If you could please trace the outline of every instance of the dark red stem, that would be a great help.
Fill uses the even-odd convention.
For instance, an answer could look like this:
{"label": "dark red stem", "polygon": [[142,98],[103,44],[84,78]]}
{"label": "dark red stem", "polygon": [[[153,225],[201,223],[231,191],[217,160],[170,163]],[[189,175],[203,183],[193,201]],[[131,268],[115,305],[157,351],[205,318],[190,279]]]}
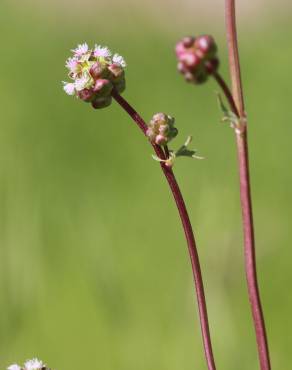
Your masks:
{"label": "dark red stem", "polygon": [[[231,77],[233,102],[230,108],[234,110],[234,103],[243,129],[236,133],[236,138],[238,159],[240,182],[240,191],[243,225],[244,239],[245,265],[249,297],[255,329],[260,366],[261,370],[270,370],[271,368],[266,331],[257,278],[254,230],[249,170],[247,130],[240,67],[236,26],[235,4],[235,0],[226,0],[226,23],[229,58],[230,73]],[[230,103],[230,91],[226,89],[226,85],[219,83],[225,94]]]}
{"label": "dark red stem", "polygon": [[[170,187],[177,206],[187,241],[195,284],[200,318],[201,328],[206,359],[209,370],[216,370],[211,341],[208,320],[207,308],[201,271],[197,249],[192,228],[184,200],[172,169],[168,167],[161,161],[161,167]],[[142,118],[124,98],[114,91],[112,95],[117,102],[129,115],[142,131],[146,135],[147,126],[145,122]],[[162,159],[166,159],[165,154],[161,147],[154,144],[151,144],[157,156]]]}

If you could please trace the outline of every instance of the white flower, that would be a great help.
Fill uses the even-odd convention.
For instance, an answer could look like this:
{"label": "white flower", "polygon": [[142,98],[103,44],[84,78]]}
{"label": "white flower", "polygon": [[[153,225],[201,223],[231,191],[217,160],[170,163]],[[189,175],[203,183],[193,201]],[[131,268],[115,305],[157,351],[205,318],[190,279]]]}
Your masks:
{"label": "white flower", "polygon": [[80,44],[76,47],[78,48],[72,49],[72,50],[76,56],[81,56],[87,53],[89,49],[88,44],[86,43],[82,43],[84,44]]}
{"label": "white flower", "polygon": [[95,57],[102,57],[106,58],[111,56],[112,54],[108,47],[104,47],[99,45],[95,45],[94,54]]}
{"label": "white flower", "polygon": [[125,66],[126,68],[126,63],[123,57],[117,54],[114,54],[113,58],[112,59],[113,63],[119,64],[120,66],[124,68]]}
{"label": "white flower", "polygon": [[40,370],[45,366],[42,361],[41,361],[36,358],[29,360],[27,360],[24,364],[24,366],[25,370]]}
{"label": "white flower", "polygon": [[[75,91],[75,84],[73,83],[68,83],[63,81],[64,86],[63,87],[64,91],[69,95],[74,95]],[[17,370],[15,369],[10,369],[13,370]]]}
{"label": "white flower", "polygon": [[6,369],[9,370],[21,370],[21,367],[17,364],[13,364],[11,365]]}
{"label": "white flower", "polygon": [[81,78],[76,79],[75,82],[75,89],[78,91],[80,91],[86,88],[90,88],[93,84],[94,82],[92,78],[89,74],[90,73],[84,73]]}

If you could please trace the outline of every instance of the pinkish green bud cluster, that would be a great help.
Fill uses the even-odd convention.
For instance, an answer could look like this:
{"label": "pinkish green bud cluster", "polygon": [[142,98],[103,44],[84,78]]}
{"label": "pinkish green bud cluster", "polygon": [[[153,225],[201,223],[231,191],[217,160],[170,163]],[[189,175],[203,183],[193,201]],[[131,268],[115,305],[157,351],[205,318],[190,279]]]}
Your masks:
{"label": "pinkish green bud cluster", "polygon": [[111,104],[112,99],[111,94],[113,89],[119,93],[123,92],[125,89],[125,74],[124,70],[126,66],[124,58],[118,54],[114,54],[106,47],[97,45],[91,50],[86,43],[78,45],[76,49],[72,50],[73,56],[68,59],[65,66],[69,71],[68,75],[72,82],[63,82],[64,91],[69,95],[75,96],[86,102],[90,102],[95,109],[103,108]]}
{"label": "pinkish green bud cluster", "polygon": [[165,145],[175,137],[177,136],[178,130],[174,127],[175,119],[172,117],[163,113],[156,113],[152,118],[148,126],[146,133],[147,137],[149,138],[151,142],[160,146]]}
{"label": "pinkish green bud cluster", "polygon": [[178,61],[178,71],[183,74],[186,80],[193,83],[198,84],[205,82],[212,73],[216,72],[219,66],[219,61],[216,55],[217,53],[217,46],[212,36],[206,35],[202,35],[197,37],[186,37],[177,43],[175,50]]}

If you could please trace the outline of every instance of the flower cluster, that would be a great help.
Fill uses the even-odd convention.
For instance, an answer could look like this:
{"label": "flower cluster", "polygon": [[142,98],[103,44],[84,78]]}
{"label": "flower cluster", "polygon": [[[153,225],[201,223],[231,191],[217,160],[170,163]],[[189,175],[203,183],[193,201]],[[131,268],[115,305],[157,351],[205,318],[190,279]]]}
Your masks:
{"label": "flower cluster", "polygon": [[111,104],[112,99],[111,94],[113,89],[120,93],[124,91],[125,87],[125,74],[124,70],[126,66],[124,58],[118,54],[114,54],[105,46],[96,45],[93,49],[89,49],[88,44],[79,44],[77,48],[72,50],[73,54],[66,62],[65,66],[69,71],[68,75],[72,82],[63,82],[64,91],[69,95],[74,95],[82,100],[86,102],[90,102],[95,109],[103,108]]}
{"label": "flower cluster", "polygon": [[40,360],[36,359],[38,358],[34,358],[30,360],[27,360],[22,367],[17,364],[13,364],[8,367],[7,370],[49,370],[45,364]]}
{"label": "flower cluster", "polygon": [[216,71],[219,65],[219,61],[217,57],[216,58],[217,48],[216,43],[212,37],[208,35],[204,35],[196,37],[186,37],[177,43],[175,51],[178,61],[178,69],[184,76],[187,81],[197,84],[200,84],[204,82],[208,79],[208,76]]}
{"label": "flower cluster", "polygon": [[172,117],[163,113],[156,113],[152,118],[149,124],[147,129],[146,134],[152,143],[159,145],[165,145],[171,140],[178,135],[178,130],[174,127],[175,119]]}

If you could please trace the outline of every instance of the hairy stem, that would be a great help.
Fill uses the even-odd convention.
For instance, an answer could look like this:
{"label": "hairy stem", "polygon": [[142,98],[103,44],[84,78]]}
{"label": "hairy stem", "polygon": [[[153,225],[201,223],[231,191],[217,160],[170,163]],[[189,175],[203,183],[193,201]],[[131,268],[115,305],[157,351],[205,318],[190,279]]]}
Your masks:
{"label": "hairy stem", "polygon": [[[161,161],[161,167],[170,187],[177,206],[183,227],[188,247],[192,268],[195,285],[198,304],[200,321],[204,347],[207,364],[209,370],[216,370],[211,341],[208,319],[207,309],[201,270],[194,235],[184,200],[172,169],[168,167],[163,163]],[[147,126],[145,122],[142,118],[124,98],[114,91],[112,95],[117,102],[129,115],[142,131],[144,135],[146,134]],[[157,156],[162,159],[166,159],[165,154],[161,147],[154,144],[151,144]]]}
{"label": "hairy stem", "polygon": [[240,69],[236,26],[235,5],[235,0],[225,0],[226,24],[230,71],[232,86],[232,101],[230,98],[230,90],[225,88],[227,85],[221,81],[216,79],[222,88],[228,100],[233,111],[235,106],[237,115],[241,121],[242,129],[240,132],[236,132],[236,137],[240,184],[240,191],[243,224],[244,240],[245,265],[248,290],[255,330],[257,343],[260,366],[261,370],[270,370],[271,368],[266,331],[257,278],[256,263],[255,243],[253,219],[249,170],[248,150],[247,129]]}

